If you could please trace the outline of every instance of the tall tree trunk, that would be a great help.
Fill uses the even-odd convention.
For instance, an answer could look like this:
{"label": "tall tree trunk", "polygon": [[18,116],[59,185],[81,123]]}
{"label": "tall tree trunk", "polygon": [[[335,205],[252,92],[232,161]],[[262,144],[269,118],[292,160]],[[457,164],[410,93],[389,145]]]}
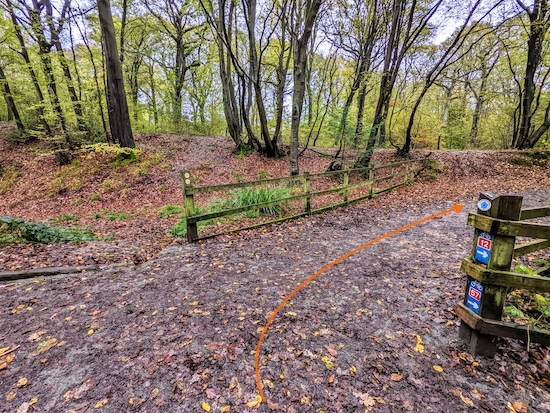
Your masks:
{"label": "tall tree trunk", "polygon": [[292,105],[291,136],[290,141],[290,175],[294,176],[299,174],[298,152],[299,142],[299,130],[305,92],[306,66],[307,64],[307,47],[312,31],[322,0],[306,0],[306,6],[304,24],[304,29],[301,37],[296,39],[296,34],[293,35],[294,39],[294,46],[293,50],[294,62],[293,66],[294,86]]}
{"label": "tall tree trunk", "polygon": [[154,68],[152,62],[150,66],[149,64],[149,77],[151,92],[151,103],[153,111],[153,116],[155,127],[156,129],[158,126],[158,114],[156,98],[156,89],[154,79]]}
{"label": "tall tree trunk", "polygon": [[[539,138],[535,140],[531,136],[533,112],[533,103],[535,99],[536,86],[535,83],[535,76],[542,60],[542,56],[544,37],[548,30],[549,19],[548,15],[550,11],[547,0],[536,0],[531,11],[518,0],[518,4],[528,13],[530,24],[528,29],[529,33],[526,67],[524,81],[524,88],[521,103],[521,111],[520,126],[518,132],[518,136],[514,146],[519,149],[530,148],[532,144],[537,142]],[[541,137],[544,134],[539,132]]]}
{"label": "tall tree trunk", "polygon": [[38,42],[38,53],[40,57],[48,92],[54,111],[57,115],[61,124],[62,129],[66,138],[68,135],[66,120],[61,106],[57,91],[57,85],[53,69],[51,58],[51,44],[47,42],[44,33],[44,29],[40,20],[40,5],[35,3],[35,8],[29,10],[31,21],[31,26]]}
{"label": "tall tree trunk", "polygon": [[358,92],[357,101],[357,116],[355,136],[355,147],[357,147],[360,138],[363,133],[363,128],[364,108],[366,96],[366,88],[367,86],[365,81],[361,86]]}
{"label": "tall tree trunk", "polygon": [[267,115],[263,100],[260,73],[260,62],[258,57],[255,33],[256,11],[256,0],[249,0],[244,3],[246,14],[246,22],[248,31],[249,43],[249,56],[251,81],[253,85],[256,105],[258,110],[258,116],[260,124],[261,135],[265,146],[265,152],[268,157],[274,157],[278,155],[278,150],[271,138],[268,126]]}
{"label": "tall tree trunk", "polygon": [[395,80],[395,70],[399,68],[397,63],[392,71],[390,69],[392,58],[395,53],[395,44],[398,34],[399,22],[402,16],[404,0],[394,0],[392,14],[392,24],[386,48],[382,78],[380,83],[379,96],[375,111],[372,128],[370,132],[366,148],[358,162],[356,162],[356,167],[365,167],[369,165],[377,138],[378,138],[380,129],[385,127],[385,122],[386,118],[384,117],[386,101],[389,103]]}
{"label": "tall tree trunk", "polygon": [[27,69],[29,72],[38,99],[37,114],[44,129],[48,136],[53,136],[51,129],[44,116],[45,100],[35,72],[32,64],[30,60],[24,39],[22,35],[20,26],[14,12],[12,3],[8,0],[5,1],[9,9],[10,16],[12,21],[15,33],[21,47],[21,51],[19,52],[25,61]]}
{"label": "tall tree trunk", "polygon": [[98,72],[93,53],[88,43],[87,36],[82,31],[79,25],[77,24],[78,29],[80,33],[82,39],[87,49],[94,72],[94,81],[96,88],[96,92],[98,97],[98,101],[104,134],[108,139],[108,132],[104,112],[102,101],[102,96],[101,89],[99,83],[98,76]]}
{"label": "tall tree trunk", "polygon": [[66,82],[69,95],[73,104],[74,110],[77,120],[79,130],[83,131],[87,130],[84,121],[82,107],[77,96],[69,66],[59,39],[59,33],[61,30],[62,24],[65,17],[64,15],[66,7],[68,7],[68,0],[65,0],[65,6],[64,6],[59,27],[55,27],[52,14],[52,7],[49,0],[43,0],[46,10],[46,15],[47,23],[50,29],[51,42],[56,48],[59,62],[62,68]]}
{"label": "tall tree trunk", "polygon": [[2,66],[0,64],[0,83],[3,95],[7,105],[8,113],[12,114],[17,126],[18,130],[23,133],[25,133],[25,128],[19,113],[12,95],[10,87],[3,70]]}
{"label": "tall tree trunk", "polygon": [[281,9],[281,27],[280,52],[278,58],[278,64],[276,68],[277,81],[276,98],[276,106],[275,129],[273,135],[274,146],[278,148],[278,143],[281,139],[282,122],[284,107],[284,92],[286,84],[288,70],[292,54],[292,42],[291,42],[285,62],[286,40],[286,34],[288,29],[287,8],[286,2],[283,2]]}
{"label": "tall tree trunk", "polygon": [[470,146],[474,147],[477,143],[478,127],[480,118],[482,113],[483,107],[485,100],[485,94],[487,87],[487,81],[488,77],[487,72],[485,64],[482,68],[482,79],[480,89],[477,93],[474,91],[476,102],[472,120],[472,124],[470,132],[469,142]]}
{"label": "tall tree trunk", "polygon": [[113,23],[109,0],[98,0],[98,8],[100,24],[105,47],[107,79],[109,99],[108,102],[108,110],[111,132],[114,139],[123,147],[134,148],[135,144],[132,132],[125,91],[122,69],[118,54],[114,24]]}
{"label": "tall tree trunk", "polygon": [[[219,13],[217,21],[215,21],[216,29],[216,40],[218,48],[219,65],[220,77],[222,86],[222,90],[224,113],[226,120],[228,132],[235,144],[237,149],[241,149],[243,143],[241,138],[242,130],[242,120],[239,111],[239,106],[235,94],[235,88],[231,73],[231,64],[228,50],[227,52],[228,56],[226,58],[226,47],[224,43],[223,34],[225,30],[224,26],[225,18],[225,1],[222,1],[219,7]],[[231,21],[234,8],[234,1],[231,1],[230,10],[229,21]],[[231,41],[231,26],[228,31],[228,37]]]}
{"label": "tall tree trunk", "polygon": [[127,23],[127,18],[128,0],[123,0],[122,5],[122,12],[121,25],[119,41],[120,45],[120,59],[121,65],[124,61],[125,45],[125,31]]}

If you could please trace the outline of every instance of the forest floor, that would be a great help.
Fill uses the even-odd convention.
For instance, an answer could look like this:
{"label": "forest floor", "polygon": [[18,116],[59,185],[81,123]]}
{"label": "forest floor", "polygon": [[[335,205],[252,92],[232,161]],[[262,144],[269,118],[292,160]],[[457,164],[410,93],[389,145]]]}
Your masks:
{"label": "forest floor", "polygon": [[[459,270],[460,262],[470,252],[473,230],[465,225],[467,212],[473,212],[479,191],[523,195],[525,207],[549,205],[550,170],[515,166],[507,162],[514,152],[435,151],[431,156],[447,167],[435,181],[418,182],[379,197],[325,213],[254,230],[226,235],[195,244],[173,239],[165,233],[178,219],[157,216],[162,205],[181,204],[179,169],[192,169],[202,185],[231,181],[238,172],[245,180],[257,179],[260,169],[275,177],[287,174],[287,159],[269,160],[254,154],[238,158],[232,154],[230,142],[222,138],[160,135],[138,137],[138,144],[145,146],[147,155],[141,164],[113,169],[105,156],[81,157],[78,164],[60,169],[37,148],[0,146],[0,161],[4,169],[17,168],[19,178],[0,198],[0,213],[44,222],[65,215],[79,215],[79,225],[91,227],[98,234],[113,234],[113,240],[43,246],[19,244],[0,247],[0,270],[35,268],[42,266],[82,265],[133,262],[134,266],[0,283],[0,410],[4,412],[138,412],[366,412],[433,411],[550,412],[550,348],[503,339],[494,358],[472,357],[458,339],[459,322],[452,308],[462,299],[465,277]],[[255,351],[263,327],[280,301],[317,270],[350,251],[393,230],[452,207],[453,202],[467,206],[459,214],[449,213],[379,242],[337,264],[300,291],[274,319],[261,347],[259,372],[267,402],[258,404],[254,365]],[[325,169],[329,161],[308,151],[300,167],[314,173]],[[381,163],[391,158],[391,150],[377,151],[376,157]],[[115,212],[129,215],[126,220],[104,218]],[[548,258],[548,249],[526,258]],[[100,194],[99,201],[90,201],[93,194]],[[413,156],[422,157],[428,152],[418,151]],[[156,158],[148,148],[156,148]]]}

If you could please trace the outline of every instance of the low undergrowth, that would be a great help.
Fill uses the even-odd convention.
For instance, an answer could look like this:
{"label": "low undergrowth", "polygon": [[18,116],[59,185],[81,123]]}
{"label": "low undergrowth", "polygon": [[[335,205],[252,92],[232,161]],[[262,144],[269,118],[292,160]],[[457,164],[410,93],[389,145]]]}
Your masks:
{"label": "low undergrowth", "polygon": [[[509,305],[504,308],[504,312],[507,318],[519,324],[550,330],[550,293],[544,293],[528,290],[513,290],[507,297]],[[533,276],[541,276],[536,272],[524,265],[518,265],[514,268],[517,272]],[[542,266],[548,265],[546,260],[535,260],[536,263]]]}
{"label": "low undergrowth", "polygon": [[0,244],[21,243],[40,243],[44,244],[73,242],[78,241],[89,241],[98,239],[94,233],[86,229],[75,227],[60,227],[56,228],[40,223],[27,222],[20,218],[14,218],[10,216],[0,217]]}

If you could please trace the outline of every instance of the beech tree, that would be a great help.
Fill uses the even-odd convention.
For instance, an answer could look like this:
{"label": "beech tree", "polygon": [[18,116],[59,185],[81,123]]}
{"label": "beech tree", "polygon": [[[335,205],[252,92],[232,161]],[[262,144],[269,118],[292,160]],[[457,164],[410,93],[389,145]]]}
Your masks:
{"label": "beech tree", "polygon": [[322,0],[297,0],[293,5],[293,16],[294,24],[292,28],[293,54],[293,78],[294,86],[293,90],[291,128],[290,143],[290,175],[294,176],[299,174],[299,166],[298,161],[299,149],[299,132],[305,92],[305,88],[307,57],[307,47],[312,33],[312,29],[318,15]]}
{"label": "beech tree", "polygon": [[512,147],[519,149],[532,148],[550,127],[550,102],[547,104],[542,122],[539,126],[534,125],[534,116],[539,108],[540,99],[536,97],[537,89],[536,80],[537,74],[541,81],[538,94],[540,98],[541,90],[547,75],[541,77],[539,73],[540,67],[545,53],[544,40],[550,24],[550,7],[547,0],[535,0],[533,6],[527,6],[520,0],[515,0],[528,17],[529,21],[526,28],[528,37],[527,48],[527,57],[525,67],[524,85],[520,95],[521,99],[518,107],[520,122],[519,129],[513,138]]}
{"label": "beech tree", "polygon": [[116,35],[110,7],[109,0],[98,0],[97,5],[103,40],[105,47],[106,73],[107,75],[108,110],[109,122],[112,136],[121,147],[134,148],[135,144],[132,132],[124,84],[122,69],[117,48]]}

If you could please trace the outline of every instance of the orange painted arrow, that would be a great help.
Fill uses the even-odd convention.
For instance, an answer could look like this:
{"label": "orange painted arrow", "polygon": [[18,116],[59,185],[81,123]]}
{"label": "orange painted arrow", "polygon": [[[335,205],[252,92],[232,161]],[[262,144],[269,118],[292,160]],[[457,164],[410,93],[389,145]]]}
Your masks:
{"label": "orange painted arrow", "polygon": [[414,226],[432,219],[454,211],[457,213],[465,206],[454,204],[454,208],[441,212],[413,223],[391,232],[365,244],[362,246],[348,253],[329,264],[310,277],[299,286],[289,295],[281,303],[270,317],[261,334],[256,351],[255,363],[256,377],[257,384],[263,401],[265,402],[265,398],[262,390],[262,386],[260,381],[258,368],[259,354],[260,347],[264,336],[270,324],[275,316],[280,310],[290,299],[294,295],[303,287],[323,272],[334,265],[368,246],[397,233]]}

